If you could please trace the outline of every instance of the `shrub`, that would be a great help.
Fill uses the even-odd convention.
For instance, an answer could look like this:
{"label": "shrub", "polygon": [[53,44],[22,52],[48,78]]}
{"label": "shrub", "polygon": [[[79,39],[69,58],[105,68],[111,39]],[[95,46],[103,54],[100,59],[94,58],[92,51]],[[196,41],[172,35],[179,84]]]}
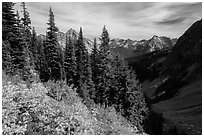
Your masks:
{"label": "shrub", "polygon": [[[2,100],[3,98],[2,106],[3,134],[41,134],[39,135],[48,134],[94,134],[94,131],[91,129],[95,119],[91,117],[89,112],[85,105],[81,103],[81,99],[80,99],[75,91],[69,87],[65,85],[61,85],[61,87],[57,87],[61,84],[60,82],[55,84],[51,82],[45,87],[49,88],[47,90],[42,83],[33,82],[29,89],[24,81],[20,81],[16,84],[10,81],[11,79],[7,78],[8,81],[3,81]],[[56,87],[60,93],[64,93],[60,102],[46,95],[51,88]],[[48,86],[50,83],[51,87]],[[58,89],[63,88],[60,90]]]}
{"label": "shrub", "polygon": [[[94,104],[88,109],[76,92],[76,90],[71,87],[65,85],[63,81],[54,83],[55,82],[50,81],[44,85],[35,81],[31,83],[29,88],[24,81],[18,81],[18,83],[11,78],[3,74],[3,78],[2,99],[2,133],[5,135],[24,135],[22,134],[31,135],[80,135],[84,135],[117,134],[137,134],[138,132],[137,128],[128,123],[128,121],[115,111],[113,107],[106,108]],[[52,97],[48,96],[49,91],[53,95]]]}
{"label": "shrub", "polygon": [[93,114],[97,119],[97,120],[100,124],[100,126],[102,134],[109,135],[107,134],[123,135],[127,135],[138,134],[139,131],[138,131],[137,127],[130,124],[121,114],[116,111],[114,107],[111,107],[105,108],[102,106],[97,106]]}

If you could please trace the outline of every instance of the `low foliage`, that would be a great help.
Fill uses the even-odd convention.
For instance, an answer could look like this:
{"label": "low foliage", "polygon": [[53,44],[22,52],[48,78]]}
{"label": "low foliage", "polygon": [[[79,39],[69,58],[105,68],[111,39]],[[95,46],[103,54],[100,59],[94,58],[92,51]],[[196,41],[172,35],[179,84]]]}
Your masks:
{"label": "low foliage", "polygon": [[[82,100],[78,95],[75,90],[65,85],[64,82],[59,82],[55,83],[51,81],[44,84],[37,82],[32,82],[30,86],[27,86],[26,82],[22,81],[16,77],[18,79],[18,83],[9,77],[3,74],[2,104],[2,134],[7,135],[21,135],[25,134],[30,135],[73,135],[71,134],[80,135],[93,134],[97,135],[104,134],[136,134],[139,132],[136,127],[128,123],[128,121],[115,111],[114,107],[104,108],[98,105],[94,105],[88,109],[82,102]],[[54,89],[56,93],[61,93],[56,96],[48,95],[54,92]]]}

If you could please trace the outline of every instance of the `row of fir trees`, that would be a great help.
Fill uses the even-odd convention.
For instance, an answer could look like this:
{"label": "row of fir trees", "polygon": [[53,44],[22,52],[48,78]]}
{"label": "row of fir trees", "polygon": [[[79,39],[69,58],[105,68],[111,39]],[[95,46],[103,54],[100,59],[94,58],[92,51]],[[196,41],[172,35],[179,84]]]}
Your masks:
{"label": "row of fir trees", "polygon": [[62,80],[66,80],[67,85],[72,85],[76,88],[79,95],[83,99],[85,103],[89,103],[93,102],[106,106],[113,106],[124,115],[138,125],[140,125],[142,121],[146,107],[143,96],[141,92],[141,86],[134,73],[128,67],[126,62],[118,55],[111,54],[109,44],[109,40],[110,40],[108,32],[104,26],[100,40],[100,44],[97,44],[96,39],[94,39],[92,52],[90,56],[84,43],[82,28],[80,28],[79,35],[76,40],[66,35],[66,46],[64,50],[58,43],[57,36],[58,29],[55,24],[54,13],[50,7],[48,26],[46,36],[44,40],[38,38],[35,29],[31,27],[31,20],[25,4],[24,2],[21,3],[23,16],[21,19],[18,13],[13,11],[14,3],[10,2],[3,2],[2,5],[2,62],[2,69],[10,75],[18,75],[22,76],[23,80],[28,80],[32,78],[33,72],[37,72],[42,82],[45,82],[49,80],[57,81]]}

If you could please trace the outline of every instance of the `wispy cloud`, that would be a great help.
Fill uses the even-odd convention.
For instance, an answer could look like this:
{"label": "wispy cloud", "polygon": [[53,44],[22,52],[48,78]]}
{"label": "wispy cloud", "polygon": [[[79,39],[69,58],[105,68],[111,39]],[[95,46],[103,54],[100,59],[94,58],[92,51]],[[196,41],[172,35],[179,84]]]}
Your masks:
{"label": "wispy cloud", "polygon": [[181,23],[187,18],[181,17],[179,18],[172,18],[168,19],[168,18],[161,21],[158,21],[157,23],[165,25],[169,25]]}
{"label": "wispy cloud", "polygon": [[170,4],[163,7],[163,11],[164,10],[169,14],[165,16],[156,22],[162,25],[175,25],[183,23],[186,20],[190,20],[194,19],[194,20],[200,17],[201,17],[201,13],[202,5],[201,3],[170,3]]}
{"label": "wispy cloud", "polygon": [[[39,3],[35,2],[26,3],[27,7],[31,17],[32,24],[36,29],[38,33],[45,33],[47,27],[48,18],[48,14],[50,6],[52,7],[55,17],[56,24],[60,31],[66,32],[70,27],[78,31],[79,27],[83,27],[84,35],[91,38],[100,36],[103,25],[106,25],[112,39],[118,37],[120,38],[143,39],[151,38],[153,34],[154,35],[173,37],[178,37],[194,22],[202,17],[202,3],[166,3],[134,2],[119,2],[115,3],[111,2],[88,2],[84,3],[80,2],[74,3],[67,2],[59,3],[54,2],[50,3],[41,2]],[[20,3],[17,3],[15,7],[16,9],[21,10]]]}

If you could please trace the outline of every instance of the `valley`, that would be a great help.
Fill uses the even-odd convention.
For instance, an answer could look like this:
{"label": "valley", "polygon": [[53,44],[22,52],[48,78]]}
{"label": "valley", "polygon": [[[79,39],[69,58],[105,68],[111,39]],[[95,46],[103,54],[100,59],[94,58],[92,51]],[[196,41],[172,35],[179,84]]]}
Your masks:
{"label": "valley", "polygon": [[[201,41],[202,21],[200,20],[193,24],[178,40],[176,44],[171,51],[165,50],[161,51],[157,53],[151,53],[148,55],[144,55],[140,57],[128,58],[129,65],[136,71],[138,77],[142,83],[142,91],[144,94],[147,102],[150,109],[150,113],[149,118],[146,119],[147,132],[151,134],[201,134],[202,130],[202,72],[201,68],[202,62]],[[156,117],[160,119],[157,121],[153,120]],[[159,129],[155,128],[155,123]]]}

